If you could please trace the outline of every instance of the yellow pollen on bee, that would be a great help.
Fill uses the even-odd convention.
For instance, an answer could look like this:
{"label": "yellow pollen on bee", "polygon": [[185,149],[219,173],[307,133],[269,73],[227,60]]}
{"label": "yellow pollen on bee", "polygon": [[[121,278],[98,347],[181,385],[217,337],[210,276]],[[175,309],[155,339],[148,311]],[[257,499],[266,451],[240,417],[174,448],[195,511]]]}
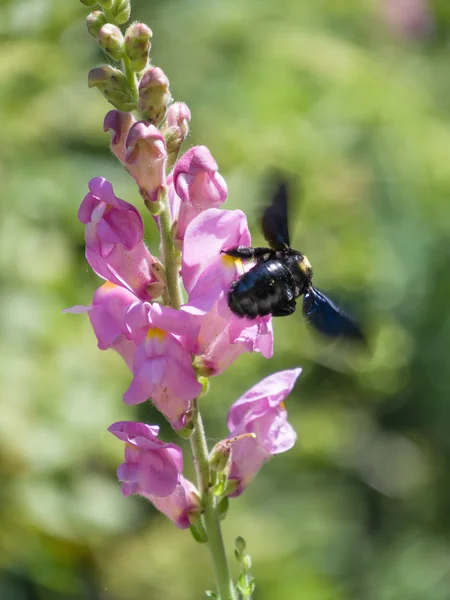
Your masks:
{"label": "yellow pollen on bee", "polygon": [[286,407],[284,402],[281,402],[279,406],[283,409],[286,410]]}
{"label": "yellow pollen on bee", "polygon": [[162,341],[164,340],[166,336],[166,332],[164,330],[154,327],[150,327],[148,330],[147,334],[147,338],[150,339],[154,339],[155,337],[158,341]]}
{"label": "yellow pollen on bee", "polygon": [[305,274],[308,274],[311,270],[311,265],[309,261],[306,256],[303,256],[302,260],[298,262],[298,266],[301,271]]}

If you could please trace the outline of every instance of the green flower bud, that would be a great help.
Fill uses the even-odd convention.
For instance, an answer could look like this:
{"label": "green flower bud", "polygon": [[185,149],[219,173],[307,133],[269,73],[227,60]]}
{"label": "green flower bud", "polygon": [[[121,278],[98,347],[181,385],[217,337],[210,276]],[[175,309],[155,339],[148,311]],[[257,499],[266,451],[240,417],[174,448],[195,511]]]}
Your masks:
{"label": "green flower bud", "polygon": [[208,542],[208,537],[206,531],[201,523],[200,518],[191,523],[190,530],[193,537],[198,543],[204,543]]}
{"label": "green flower bud", "polygon": [[98,0],[98,2],[102,8],[109,10],[110,9],[113,7],[115,0]]}
{"label": "green flower bud", "polygon": [[185,439],[189,439],[191,436],[193,432],[194,426],[192,422],[189,422],[184,428],[176,430],[176,432],[181,438]]}
{"label": "green flower bud", "polygon": [[203,397],[207,395],[209,391],[210,387],[210,382],[208,378],[203,376],[199,376],[198,378],[198,382],[202,385],[202,389],[199,395],[199,397]]}
{"label": "green flower bud", "polygon": [[97,38],[98,34],[100,30],[106,23],[106,19],[105,14],[101,11],[94,11],[87,16],[86,20],[86,24],[89,34],[96,38]]}
{"label": "green flower bud", "polygon": [[125,51],[130,60],[130,64],[133,71],[139,72],[145,69],[148,64],[148,57],[151,46],[152,31],[148,26],[143,23],[136,22],[130,25],[125,33]]}
{"label": "green flower bud", "polygon": [[243,554],[246,548],[246,543],[243,537],[239,536],[238,536],[235,541],[235,545],[237,552],[241,555]]}
{"label": "green flower bud", "polygon": [[92,7],[98,4],[98,0],[80,0],[80,2],[86,6],[91,7]]}
{"label": "green flower bud", "polygon": [[130,0],[115,0],[114,5],[110,11],[114,19],[114,23],[117,25],[121,25],[125,23],[129,20],[131,12],[131,7]]}
{"label": "green flower bud", "polygon": [[209,458],[209,464],[212,471],[218,472],[222,472],[226,470],[228,466],[230,460],[231,452],[231,445],[228,440],[222,440],[215,445],[211,451]]}
{"label": "green flower bud", "polygon": [[169,80],[161,69],[157,67],[152,67],[145,71],[139,85],[139,96],[138,107],[141,114],[142,118],[157,126],[164,120],[168,106],[172,100],[169,89]]}
{"label": "green flower bud", "polygon": [[88,87],[97,87],[111,104],[120,110],[127,112],[135,110],[136,106],[125,75],[119,70],[108,65],[104,65],[90,70],[88,77]]}
{"label": "green flower bud", "polygon": [[123,35],[118,27],[110,23],[107,23],[102,26],[98,33],[98,40],[101,47],[106,54],[115,61],[121,60],[124,54],[124,39]]}
{"label": "green flower bud", "polygon": [[226,517],[228,512],[229,506],[229,498],[225,495],[218,503],[217,510],[218,508],[218,515],[220,520],[224,520]]}

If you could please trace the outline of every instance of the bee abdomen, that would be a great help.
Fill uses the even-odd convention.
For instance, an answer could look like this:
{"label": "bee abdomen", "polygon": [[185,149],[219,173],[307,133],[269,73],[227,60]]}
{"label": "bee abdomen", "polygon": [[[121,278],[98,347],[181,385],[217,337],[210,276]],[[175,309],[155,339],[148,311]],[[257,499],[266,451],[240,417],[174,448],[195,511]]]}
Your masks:
{"label": "bee abdomen", "polygon": [[286,314],[286,305],[294,302],[295,285],[289,269],[279,260],[271,260],[257,265],[245,274],[237,281],[233,283],[228,295],[228,303],[231,310],[237,315],[252,318],[263,316],[273,313]]}

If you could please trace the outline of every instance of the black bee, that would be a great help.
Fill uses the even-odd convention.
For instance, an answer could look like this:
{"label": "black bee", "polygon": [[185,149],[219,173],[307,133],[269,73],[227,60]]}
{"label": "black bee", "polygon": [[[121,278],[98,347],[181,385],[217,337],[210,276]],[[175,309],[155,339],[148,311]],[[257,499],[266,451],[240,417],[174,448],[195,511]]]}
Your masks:
{"label": "black bee", "polygon": [[303,314],[307,321],[320,332],[330,337],[343,337],[364,339],[362,333],[352,318],[312,285],[313,272],[309,261],[306,256],[290,247],[288,227],[288,192],[286,183],[280,182],[272,199],[272,204],[265,209],[262,220],[263,235],[271,247],[250,247],[240,246],[223,251],[227,255],[245,260],[256,260],[256,265],[232,284],[228,294],[228,304],[232,312],[241,317],[253,318],[270,314],[274,316],[288,316],[296,310],[296,299],[303,294]]}

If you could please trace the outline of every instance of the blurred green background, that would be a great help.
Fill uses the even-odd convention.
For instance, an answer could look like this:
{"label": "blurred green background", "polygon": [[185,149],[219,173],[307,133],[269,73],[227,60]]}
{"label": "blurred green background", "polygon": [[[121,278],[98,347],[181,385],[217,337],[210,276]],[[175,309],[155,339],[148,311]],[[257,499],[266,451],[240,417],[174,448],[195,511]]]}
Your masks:
{"label": "blurred green background", "polygon": [[[317,286],[333,295],[365,323],[370,333],[370,352],[365,354],[314,338],[299,315],[275,321],[275,356],[270,362],[257,355],[243,355],[227,373],[214,380],[203,407],[210,444],[226,435],[225,417],[228,406],[259,379],[277,370],[302,365],[303,373],[286,406],[300,437],[295,448],[268,464],[242,497],[233,501],[224,528],[230,555],[234,537],[244,535],[253,558],[257,600],[446,600],[450,599],[450,159],[450,5],[447,0],[333,0],[133,0],[133,19],[145,20],[154,31],[153,60],[171,79],[173,97],[187,102],[193,115],[188,145],[205,144],[211,149],[229,186],[228,208],[242,208],[248,215],[255,243],[262,242],[257,219],[263,176],[270,165],[284,168],[297,176],[296,212],[291,224],[293,245],[307,253],[315,269]],[[98,352],[87,317],[60,313],[64,307],[89,303],[99,282],[84,262],[83,229],[75,215],[92,176],[107,176],[120,197],[141,205],[134,183],[110,153],[101,122],[109,106],[97,90],[87,90],[87,71],[104,60],[83,24],[88,10],[75,0],[2,0],[0,4],[0,166],[1,188],[0,251],[1,278],[0,525],[0,599],[5,600],[125,600],[132,599],[199,600],[213,583],[207,550],[139,499],[123,499],[114,474],[124,448],[105,429],[120,419],[162,421],[150,405],[127,409],[120,398],[131,378],[118,355]],[[156,233],[151,218],[146,217],[148,244],[157,253]],[[175,440],[167,425],[161,422],[164,436]]]}

